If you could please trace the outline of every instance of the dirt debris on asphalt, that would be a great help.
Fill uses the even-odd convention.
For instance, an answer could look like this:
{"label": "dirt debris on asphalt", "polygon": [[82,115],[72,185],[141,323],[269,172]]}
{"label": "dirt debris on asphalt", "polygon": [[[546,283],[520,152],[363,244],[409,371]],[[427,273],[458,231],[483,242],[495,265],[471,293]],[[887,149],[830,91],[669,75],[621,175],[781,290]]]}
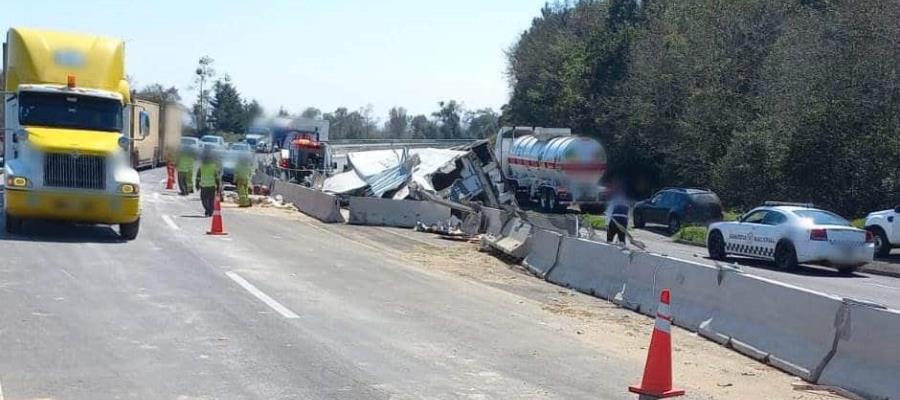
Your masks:
{"label": "dirt debris on asphalt", "polygon": [[[475,243],[441,241],[437,236],[403,229],[362,227],[339,224],[325,224],[290,209],[269,207],[251,207],[240,211],[261,215],[274,216],[312,225],[384,252],[392,257],[407,261],[430,273],[451,274],[506,292],[509,299],[525,307],[537,307],[545,312],[547,319],[534,322],[555,329],[562,334],[572,335],[600,353],[631,360],[636,365],[644,365],[654,321],[649,317],[621,308],[610,302],[548,283],[534,276],[520,266],[500,259],[487,252],[480,251]],[[674,378],[676,385],[685,388],[693,399],[785,399],[804,400],[845,399],[839,395],[822,391],[795,390],[794,386],[800,379],[758,362],[675,326],[673,333]],[[403,237],[409,237],[409,243],[403,244]]]}

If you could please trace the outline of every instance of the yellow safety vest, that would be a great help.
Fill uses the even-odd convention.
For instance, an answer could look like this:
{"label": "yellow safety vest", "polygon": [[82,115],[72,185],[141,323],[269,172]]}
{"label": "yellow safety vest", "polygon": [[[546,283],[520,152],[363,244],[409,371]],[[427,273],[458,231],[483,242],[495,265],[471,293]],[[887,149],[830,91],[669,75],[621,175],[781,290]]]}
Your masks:
{"label": "yellow safety vest", "polygon": [[213,187],[217,186],[218,169],[216,163],[202,163],[200,167],[200,179],[199,183],[201,187]]}
{"label": "yellow safety vest", "polygon": [[251,167],[249,163],[243,162],[239,162],[235,169],[235,179],[242,179],[249,180],[251,176],[252,172]]}
{"label": "yellow safety vest", "polygon": [[192,172],[194,164],[194,158],[186,153],[181,153],[178,159],[177,166],[177,170],[180,172]]}

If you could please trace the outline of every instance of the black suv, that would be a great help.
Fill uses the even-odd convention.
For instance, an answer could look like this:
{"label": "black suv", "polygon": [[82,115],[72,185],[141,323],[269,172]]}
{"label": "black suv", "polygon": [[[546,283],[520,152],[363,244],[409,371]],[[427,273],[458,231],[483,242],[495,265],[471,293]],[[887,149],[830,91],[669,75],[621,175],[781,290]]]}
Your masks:
{"label": "black suv", "polygon": [[717,195],[708,189],[680,188],[666,188],[657,193],[650,199],[636,203],[633,212],[634,227],[641,228],[648,223],[662,224],[667,226],[670,233],[674,234],[685,224],[695,224],[721,221],[723,217],[721,201]]}

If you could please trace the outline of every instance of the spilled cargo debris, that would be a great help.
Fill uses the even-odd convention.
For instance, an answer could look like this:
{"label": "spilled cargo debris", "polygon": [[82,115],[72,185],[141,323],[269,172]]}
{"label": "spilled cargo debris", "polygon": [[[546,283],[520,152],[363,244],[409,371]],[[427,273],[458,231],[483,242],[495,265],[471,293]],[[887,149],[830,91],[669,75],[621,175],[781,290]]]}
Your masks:
{"label": "spilled cargo debris", "polygon": [[324,179],[322,191],[340,196],[355,196],[385,198],[399,200],[432,200],[437,198],[460,204],[477,203],[493,207],[515,206],[514,192],[508,191],[488,141],[480,141],[473,144],[452,149],[425,148],[419,149],[399,149],[353,152],[347,154],[348,170]]}

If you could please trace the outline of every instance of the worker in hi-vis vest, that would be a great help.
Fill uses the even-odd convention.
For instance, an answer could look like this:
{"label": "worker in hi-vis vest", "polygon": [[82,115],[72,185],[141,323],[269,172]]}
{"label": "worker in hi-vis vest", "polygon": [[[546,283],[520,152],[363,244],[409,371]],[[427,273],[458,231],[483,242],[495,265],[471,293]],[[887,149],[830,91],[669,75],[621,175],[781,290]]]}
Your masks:
{"label": "worker in hi-vis vest", "polygon": [[206,216],[209,217],[213,215],[214,202],[215,197],[218,193],[221,186],[221,177],[220,168],[218,163],[211,151],[205,150],[202,157],[200,167],[197,173],[196,187],[200,192],[201,200]]}
{"label": "worker in hi-vis vest", "polygon": [[193,184],[192,184],[195,161],[195,154],[193,149],[189,147],[182,147],[178,154],[176,164],[178,187],[179,185],[179,194],[185,196],[193,192]]}
{"label": "worker in hi-vis vest", "polygon": [[252,172],[253,159],[252,155],[242,155],[239,159],[235,168],[234,175],[234,179],[239,197],[238,202],[239,207],[251,207],[251,202],[249,196],[249,189]]}

